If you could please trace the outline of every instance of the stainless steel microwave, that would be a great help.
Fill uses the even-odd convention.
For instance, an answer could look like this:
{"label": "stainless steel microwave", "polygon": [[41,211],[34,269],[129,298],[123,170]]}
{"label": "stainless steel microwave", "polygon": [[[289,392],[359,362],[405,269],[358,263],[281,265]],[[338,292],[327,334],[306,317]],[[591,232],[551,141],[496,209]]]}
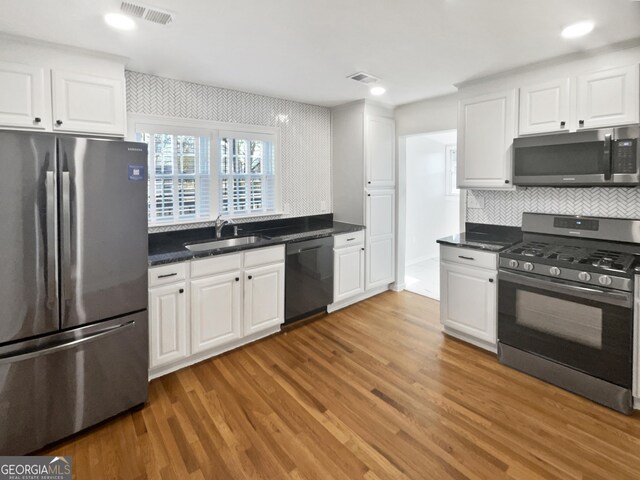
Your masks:
{"label": "stainless steel microwave", "polygon": [[514,142],[514,185],[534,186],[633,186],[640,185],[640,126],[634,126],[516,138]]}

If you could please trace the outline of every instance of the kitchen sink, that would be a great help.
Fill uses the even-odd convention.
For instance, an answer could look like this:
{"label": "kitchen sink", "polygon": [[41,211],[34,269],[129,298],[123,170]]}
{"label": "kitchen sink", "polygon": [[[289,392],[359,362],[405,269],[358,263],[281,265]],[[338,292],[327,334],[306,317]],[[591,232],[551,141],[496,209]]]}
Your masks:
{"label": "kitchen sink", "polygon": [[253,235],[254,236],[236,237],[206,242],[190,244],[185,246],[189,251],[197,252],[218,249],[253,244],[263,239],[259,236]]}

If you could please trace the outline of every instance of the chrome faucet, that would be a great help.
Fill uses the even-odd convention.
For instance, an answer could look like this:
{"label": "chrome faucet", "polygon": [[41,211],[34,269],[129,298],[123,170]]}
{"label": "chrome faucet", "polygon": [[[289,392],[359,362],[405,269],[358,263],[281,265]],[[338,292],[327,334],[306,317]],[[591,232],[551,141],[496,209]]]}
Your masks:
{"label": "chrome faucet", "polygon": [[231,224],[234,222],[230,219],[221,219],[221,213],[216,219],[214,224],[216,237],[217,239],[221,238],[222,230],[222,228],[226,225]]}

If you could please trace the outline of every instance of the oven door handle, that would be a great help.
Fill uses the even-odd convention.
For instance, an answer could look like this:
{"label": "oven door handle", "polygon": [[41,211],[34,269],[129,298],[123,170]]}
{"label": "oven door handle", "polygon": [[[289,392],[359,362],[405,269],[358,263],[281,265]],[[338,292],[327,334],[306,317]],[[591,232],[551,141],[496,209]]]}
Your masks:
{"label": "oven door handle", "polygon": [[500,269],[498,277],[499,281],[506,281],[517,284],[565,294],[609,304],[630,308],[633,306],[633,295],[630,293],[619,292],[576,285],[575,283],[546,277],[543,279],[530,274],[520,273],[515,273]]}

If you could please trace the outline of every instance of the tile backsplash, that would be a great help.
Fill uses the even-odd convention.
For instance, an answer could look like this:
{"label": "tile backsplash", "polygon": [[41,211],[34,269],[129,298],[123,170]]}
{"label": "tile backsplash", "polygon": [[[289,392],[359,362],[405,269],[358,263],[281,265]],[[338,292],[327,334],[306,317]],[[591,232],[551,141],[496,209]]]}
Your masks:
{"label": "tile backsplash", "polygon": [[[127,110],[132,113],[147,114],[225,122],[280,127],[281,137],[282,203],[289,206],[289,213],[275,217],[263,217],[264,220],[276,218],[295,217],[328,213],[332,212],[330,138],[330,112],[328,108],[221,88],[176,80],[132,71],[126,71]],[[189,225],[150,227],[149,232],[169,231],[202,226],[210,226],[212,221]]]}
{"label": "tile backsplash", "polygon": [[501,225],[520,226],[523,212],[529,212],[625,218],[640,218],[640,188],[624,188],[620,187],[610,188],[561,188],[527,187],[512,191],[469,190],[467,194],[481,200],[484,204],[482,208],[467,208],[467,221],[477,223],[488,223]]}

